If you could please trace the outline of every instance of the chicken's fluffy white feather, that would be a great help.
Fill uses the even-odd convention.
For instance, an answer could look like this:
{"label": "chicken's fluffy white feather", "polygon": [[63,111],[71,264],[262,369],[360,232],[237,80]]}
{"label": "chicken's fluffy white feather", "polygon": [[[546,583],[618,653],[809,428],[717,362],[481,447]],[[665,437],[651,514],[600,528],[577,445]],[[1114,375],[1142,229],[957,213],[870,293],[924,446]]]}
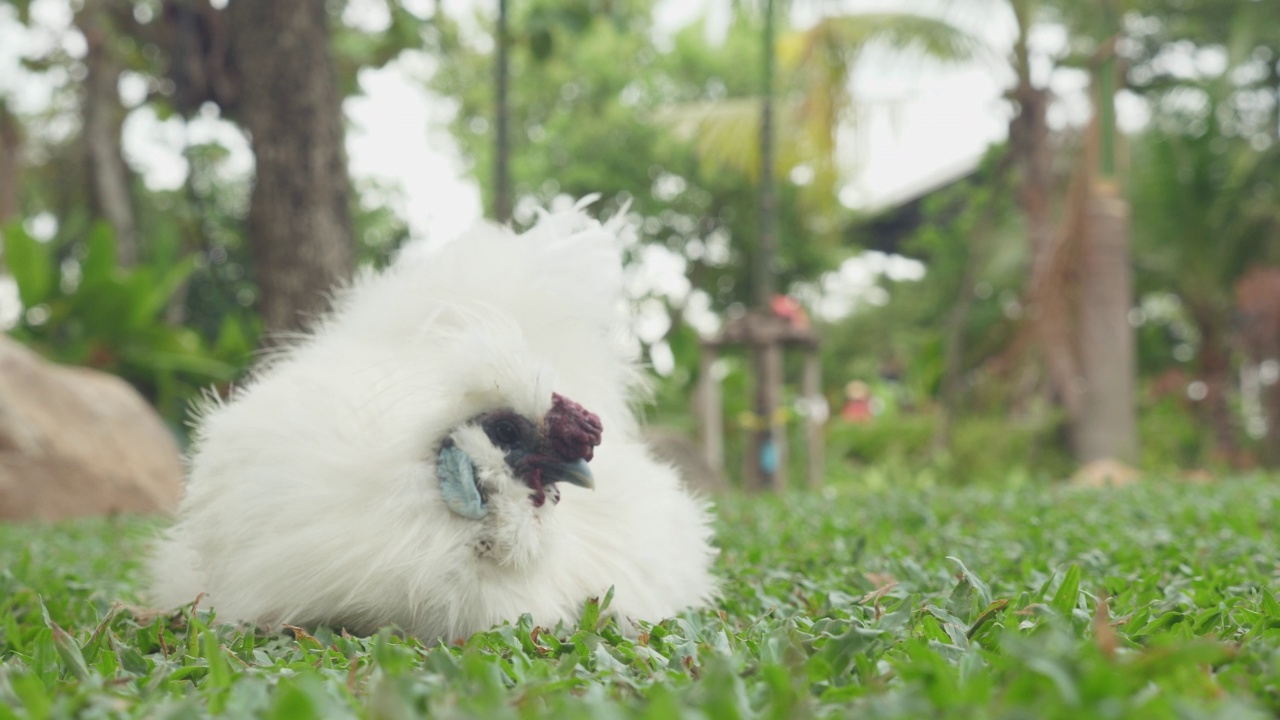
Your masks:
{"label": "chicken's fluffy white feather", "polygon": [[[524,235],[486,224],[439,248],[411,243],[385,271],[364,273],[335,297],[334,310],[310,334],[269,359],[227,402],[207,402],[199,417],[186,492],[176,523],[159,542],[151,557],[152,601],[173,608],[204,594],[220,619],[262,624],[328,625],[362,633],[391,625],[425,638],[459,638],[529,613],[540,626],[576,619],[585,600],[615,590],[612,609],[626,629],[633,620],[657,621],[712,599],[716,585],[709,568],[715,555],[706,505],[688,494],[675,470],[654,460],[640,440],[631,403],[644,382],[623,331],[620,224],[593,221],[579,208],[546,215]],[[472,518],[451,509],[442,492],[444,447],[467,468]],[[593,417],[604,429],[578,450],[553,451],[556,413],[573,417],[589,436]],[[587,460],[595,489],[554,482],[575,477],[569,470]]]}

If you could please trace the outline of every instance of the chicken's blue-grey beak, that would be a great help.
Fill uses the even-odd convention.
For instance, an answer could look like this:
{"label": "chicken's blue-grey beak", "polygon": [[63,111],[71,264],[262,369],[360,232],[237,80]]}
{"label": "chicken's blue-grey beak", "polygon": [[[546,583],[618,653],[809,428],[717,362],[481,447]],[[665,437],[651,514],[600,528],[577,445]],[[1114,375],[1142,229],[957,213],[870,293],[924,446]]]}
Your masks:
{"label": "chicken's blue-grey beak", "polygon": [[594,489],[594,479],[591,471],[586,461],[581,459],[571,462],[558,462],[544,465],[544,483],[557,482],[564,482],[590,489]]}

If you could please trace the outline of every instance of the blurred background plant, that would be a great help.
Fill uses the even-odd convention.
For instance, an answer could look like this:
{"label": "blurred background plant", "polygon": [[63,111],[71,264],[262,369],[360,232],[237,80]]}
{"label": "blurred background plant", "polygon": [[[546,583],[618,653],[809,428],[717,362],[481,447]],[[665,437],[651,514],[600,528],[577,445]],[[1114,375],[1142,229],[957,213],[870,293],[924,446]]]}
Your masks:
{"label": "blurred background plant", "polygon": [[253,350],[249,319],[239,315],[227,315],[211,341],[194,328],[165,322],[165,315],[180,288],[190,281],[195,265],[193,258],[154,262],[125,269],[118,264],[113,231],[104,223],[96,223],[89,229],[77,262],[67,263],[57,244],[39,242],[16,224],[4,230],[4,254],[24,310],[11,334],[53,360],[116,373],[133,383],[172,423],[185,416],[187,402],[205,386],[226,383],[237,377]]}
{"label": "blurred background plant", "polygon": [[[1280,265],[1280,5],[1249,0],[967,0],[883,13],[864,3],[780,3],[776,11],[776,288],[800,301],[821,337],[827,473],[833,483],[924,473],[943,482],[979,482],[1018,470],[1031,479],[1061,478],[1092,457],[1087,434],[1102,421],[1126,461],[1157,472],[1280,463],[1280,282],[1268,280]],[[635,335],[657,383],[649,420],[698,438],[697,384],[708,371],[721,383],[728,474],[737,477],[748,451],[753,379],[750,355],[733,351],[703,366],[701,342],[753,308],[763,156],[759,140],[766,3],[709,3],[707,17],[672,31],[657,28],[654,0],[532,0],[504,3],[506,34],[495,33],[493,7],[409,2],[283,0],[271,8],[312,18],[303,32],[328,52],[270,96],[237,68],[288,73],[260,60],[273,42],[247,4],[188,0],[122,0],[105,3],[0,0],[0,38],[17,38],[18,83],[0,83],[0,203],[5,269],[15,288],[5,308],[11,334],[54,360],[117,372],[138,387],[180,434],[191,397],[244,376],[258,346],[300,327],[327,285],[361,264],[381,265],[412,235],[401,187],[352,177],[336,160],[298,178],[299,136],[342,159],[342,101],[360,99],[371,73],[412,55],[425,86],[447,111],[416,131],[452,144],[495,214],[500,165],[507,170],[514,225],[527,226],[537,207],[596,192],[601,216],[626,208],[637,239],[628,252]],[[848,201],[869,101],[858,92],[857,72],[906,65],[922,75],[961,63],[981,68],[1006,82],[1007,140],[875,207]],[[1132,284],[1125,315],[1137,361],[1099,362],[1092,328],[1113,282]],[[178,182],[154,183],[155,167],[125,152],[124,136],[145,119],[177,136],[154,139],[179,153]],[[778,399],[790,447],[801,448],[814,402],[786,384]],[[1133,432],[1079,385],[1118,381],[1131,397]],[[495,45],[505,39],[510,83],[501,103],[495,96]],[[994,17],[1011,28],[1007,44],[990,47],[975,31]],[[1053,82],[1073,77],[1087,107],[1071,109]],[[1117,132],[1117,105],[1142,108],[1143,121]],[[305,200],[296,207],[267,193],[285,185]],[[1102,207],[1119,208],[1120,224],[1097,225]],[[799,358],[788,358],[783,374],[800,378]],[[361,18],[371,12],[383,19],[373,31]],[[326,97],[313,107],[289,98]],[[799,478],[805,457],[789,457]]]}

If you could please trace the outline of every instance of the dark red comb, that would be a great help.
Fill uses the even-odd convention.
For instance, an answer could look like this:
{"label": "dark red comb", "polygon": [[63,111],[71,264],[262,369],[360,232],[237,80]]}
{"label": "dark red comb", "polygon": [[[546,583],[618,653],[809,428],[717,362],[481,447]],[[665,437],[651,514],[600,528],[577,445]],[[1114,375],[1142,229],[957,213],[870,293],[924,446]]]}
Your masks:
{"label": "dark red comb", "polygon": [[571,462],[579,459],[589,461],[593,459],[593,448],[601,443],[603,425],[598,416],[587,410],[581,405],[553,392],[553,406],[546,416],[549,440],[561,460]]}

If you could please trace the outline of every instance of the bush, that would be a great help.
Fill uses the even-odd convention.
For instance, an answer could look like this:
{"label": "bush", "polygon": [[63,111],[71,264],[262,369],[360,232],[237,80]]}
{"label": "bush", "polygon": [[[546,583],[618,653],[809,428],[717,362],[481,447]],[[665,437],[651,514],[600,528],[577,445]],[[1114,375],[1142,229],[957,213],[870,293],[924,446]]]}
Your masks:
{"label": "bush", "polygon": [[92,227],[80,247],[61,247],[34,239],[16,223],[3,229],[4,257],[16,283],[24,311],[11,334],[53,361],[91,367],[122,376],[149,399],[178,433],[182,433],[189,401],[211,383],[228,382],[238,376],[252,356],[254,324],[241,316],[225,317],[216,338],[211,342],[192,329],[163,321],[170,303],[196,266],[191,257],[171,265],[151,264],[124,270],[117,262],[114,236],[105,224]]}
{"label": "bush", "polygon": [[1040,480],[1060,479],[1070,473],[1071,461],[1054,437],[1054,428],[1029,422],[1017,423],[1004,416],[967,416],[960,418],[952,425],[950,447],[935,452],[932,443],[940,418],[934,409],[915,413],[881,415],[866,424],[853,424],[834,418],[827,433],[829,471],[837,482],[841,478],[855,479],[868,473],[913,476],[946,477],[946,482],[967,483],[1008,477],[1011,472]]}

